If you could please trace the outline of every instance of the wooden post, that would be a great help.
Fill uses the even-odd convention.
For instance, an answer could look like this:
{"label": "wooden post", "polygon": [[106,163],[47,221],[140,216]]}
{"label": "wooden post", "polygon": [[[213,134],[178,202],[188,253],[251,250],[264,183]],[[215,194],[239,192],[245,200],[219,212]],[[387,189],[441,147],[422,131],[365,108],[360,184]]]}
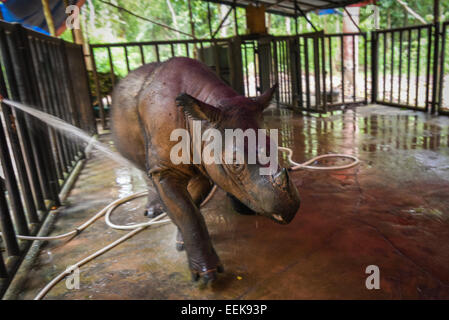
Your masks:
{"label": "wooden post", "polygon": [[54,23],[53,18],[51,13],[51,9],[50,9],[48,0],[41,0],[43,8],[44,14],[49,31],[52,36],[54,36],[56,35]]}

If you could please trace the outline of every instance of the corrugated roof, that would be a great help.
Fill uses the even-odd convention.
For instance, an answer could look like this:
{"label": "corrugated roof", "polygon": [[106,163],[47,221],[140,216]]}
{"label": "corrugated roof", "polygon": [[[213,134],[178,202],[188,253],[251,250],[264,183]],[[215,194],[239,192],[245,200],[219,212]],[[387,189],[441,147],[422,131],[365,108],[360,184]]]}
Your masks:
{"label": "corrugated roof", "polygon": [[360,0],[289,0],[222,0],[202,0],[207,2],[223,4],[228,5],[235,5],[239,7],[245,7],[251,4],[261,4],[265,5],[267,12],[271,13],[291,16],[293,17],[301,15],[300,11],[295,9],[295,4],[304,12],[309,12],[315,10],[342,7],[360,2],[362,1]]}

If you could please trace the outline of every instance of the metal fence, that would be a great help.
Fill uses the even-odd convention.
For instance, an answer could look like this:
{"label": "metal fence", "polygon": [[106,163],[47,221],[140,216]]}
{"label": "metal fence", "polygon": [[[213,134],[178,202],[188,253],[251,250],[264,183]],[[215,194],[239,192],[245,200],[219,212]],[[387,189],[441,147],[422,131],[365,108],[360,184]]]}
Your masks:
{"label": "metal fence", "polygon": [[[2,172],[0,183],[0,224],[2,235],[0,245],[0,296],[5,289],[30,243],[18,240],[15,235],[35,235],[51,207],[59,205],[59,192],[71,171],[82,156],[82,144],[67,138],[35,118],[2,103],[1,108],[0,135],[0,160]],[[65,42],[59,39],[42,35],[18,25],[0,22],[0,51],[1,55],[0,86],[0,93],[3,97],[26,104],[60,118],[93,134],[96,130],[90,99],[90,95],[83,55],[81,46]]]}
{"label": "metal fence", "polygon": [[375,102],[388,105],[418,110],[428,111],[431,104],[432,91],[434,87],[432,78],[433,72],[432,64],[433,64],[432,50],[433,44],[432,25],[421,25],[423,26],[409,27],[376,31],[373,35],[374,46],[373,53],[373,57],[376,61],[377,68],[376,77],[376,91]]}
{"label": "metal fence", "polygon": [[[230,39],[217,39],[162,41],[139,42],[131,43],[99,44],[90,45],[93,64],[93,89],[94,104],[99,108],[99,117],[103,127],[107,127],[107,112],[111,102],[111,97],[112,89],[119,79],[123,77],[128,73],[146,63],[159,62],[167,60],[173,57],[188,57],[197,59],[202,61],[212,68],[222,79],[242,93],[244,91],[241,77],[234,74],[235,70],[241,70],[242,66],[240,60],[241,52],[235,48],[240,48],[240,39],[234,38]],[[102,82],[102,75],[107,77],[110,82],[110,86],[105,86]]]}

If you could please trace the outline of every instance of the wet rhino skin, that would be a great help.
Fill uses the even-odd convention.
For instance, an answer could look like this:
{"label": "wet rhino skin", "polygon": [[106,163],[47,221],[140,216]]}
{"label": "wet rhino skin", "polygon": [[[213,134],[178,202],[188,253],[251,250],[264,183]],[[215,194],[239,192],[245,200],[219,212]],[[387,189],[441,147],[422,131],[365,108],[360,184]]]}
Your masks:
{"label": "wet rhino skin", "polygon": [[253,210],[268,216],[273,212],[279,212],[285,219],[285,223],[290,222],[299,207],[299,194],[284,170],[274,177],[253,179],[250,166],[237,175],[232,168],[224,165],[182,164],[174,165],[170,160],[170,150],[178,141],[170,141],[170,135],[173,130],[180,128],[191,129],[191,120],[201,120],[205,128],[213,126],[220,129],[229,128],[256,129],[260,127],[263,109],[268,105],[274,92],[274,88],[256,99],[249,99],[242,96],[222,81],[204,64],[188,58],[174,58],[162,63],[153,63],[145,65],[131,72],[126,78],[122,79],[114,90],[111,118],[113,138],[118,151],[146,173],[156,189],[160,199],[156,199],[164,208],[179,230],[177,239],[178,249],[186,248],[190,270],[195,280],[201,277],[207,282],[216,278],[216,273],[224,270],[212,245],[206,225],[198,206],[209,192],[214,183],[237,198]]}

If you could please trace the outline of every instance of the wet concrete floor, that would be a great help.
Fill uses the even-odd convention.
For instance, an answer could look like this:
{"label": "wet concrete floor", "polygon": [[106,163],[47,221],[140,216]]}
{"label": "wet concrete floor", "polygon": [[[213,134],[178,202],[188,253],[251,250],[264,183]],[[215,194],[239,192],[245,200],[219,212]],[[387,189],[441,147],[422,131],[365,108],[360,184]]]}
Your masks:
{"label": "wet concrete floor", "polygon": [[[367,106],[325,116],[294,116],[288,111],[269,111],[266,118],[268,127],[281,129],[280,145],[293,148],[295,161],[301,162],[319,154],[330,153],[348,153],[358,156],[363,162],[361,167],[340,172],[295,172],[291,175],[300,192],[303,204],[291,225],[281,226],[265,218],[237,214],[222,190],[202,209],[217,252],[226,270],[211,288],[191,282],[185,254],[175,251],[175,228],[172,224],[145,230],[80,269],[80,289],[68,290],[63,280],[49,292],[46,299],[408,299],[449,299],[449,117],[430,117],[421,113],[380,106]],[[119,166],[94,151],[78,179],[51,233],[58,234],[72,229],[114,199],[145,189],[145,183],[137,170]],[[55,276],[72,264],[120,237],[125,232],[109,229],[102,219],[70,241],[53,241],[44,245],[23,289],[20,299],[30,299]],[[142,197],[124,205],[113,214],[113,222],[123,224],[148,221],[142,214],[146,199]],[[365,285],[368,265],[377,265],[380,271],[380,289],[368,290]],[[101,138],[107,142],[111,138],[106,135]]]}

